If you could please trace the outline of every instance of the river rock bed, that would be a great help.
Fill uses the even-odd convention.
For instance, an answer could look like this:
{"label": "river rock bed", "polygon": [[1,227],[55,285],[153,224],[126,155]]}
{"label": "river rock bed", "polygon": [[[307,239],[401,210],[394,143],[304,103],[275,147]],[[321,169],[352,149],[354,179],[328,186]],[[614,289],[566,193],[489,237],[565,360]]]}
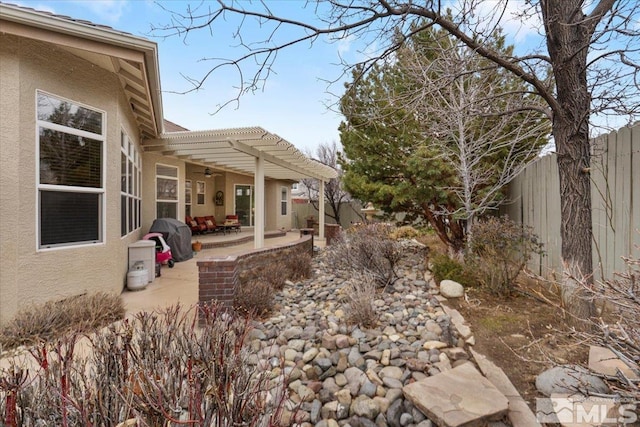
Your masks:
{"label": "river rock bed", "polygon": [[441,306],[438,287],[425,271],[425,251],[420,245],[405,242],[403,258],[398,269],[400,278],[392,285],[376,294],[374,301],[379,320],[375,328],[366,329],[346,323],[348,306],[344,299],[345,287],[354,279],[350,273],[333,269],[325,253],[316,254],[313,261],[313,278],[296,283],[289,282],[276,298],[276,307],[272,316],[255,324],[250,336],[250,364],[270,370],[274,378],[285,378],[289,393],[284,412],[283,423],[289,425],[312,426],[432,426],[432,421],[403,396],[402,387],[469,362],[469,355],[464,346],[469,340],[459,336],[449,316]]}

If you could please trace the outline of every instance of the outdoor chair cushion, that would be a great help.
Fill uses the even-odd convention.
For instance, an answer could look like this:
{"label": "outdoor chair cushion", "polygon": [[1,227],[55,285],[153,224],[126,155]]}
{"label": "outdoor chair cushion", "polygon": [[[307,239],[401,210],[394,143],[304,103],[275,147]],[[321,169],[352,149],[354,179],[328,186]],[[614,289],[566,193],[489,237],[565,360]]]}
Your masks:
{"label": "outdoor chair cushion", "polygon": [[191,229],[192,233],[201,233],[205,231],[207,231],[207,227],[204,225],[199,224],[196,220],[190,216],[186,216],[185,218],[185,222],[189,227]]}

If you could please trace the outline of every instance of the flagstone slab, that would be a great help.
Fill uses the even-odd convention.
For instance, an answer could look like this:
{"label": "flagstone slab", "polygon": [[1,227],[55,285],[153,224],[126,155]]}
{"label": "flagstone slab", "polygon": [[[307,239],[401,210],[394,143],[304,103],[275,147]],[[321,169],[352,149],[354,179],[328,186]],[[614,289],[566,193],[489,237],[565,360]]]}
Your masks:
{"label": "flagstone slab", "polygon": [[492,382],[496,387],[509,400],[509,406],[508,417],[513,427],[539,427],[541,426],[536,417],[520,394],[502,369],[501,369],[483,355],[470,348],[470,352],[475,360],[484,376]]}
{"label": "flagstone slab", "polygon": [[616,356],[614,352],[607,348],[599,346],[590,346],[589,353],[589,362],[588,366],[591,371],[606,375],[613,376],[617,375],[618,368],[628,379],[639,379],[638,375],[625,363]]}
{"label": "flagstone slab", "polygon": [[508,400],[501,392],[470,363],[466,363],[457,367],[403,387],[404,396],[409,400],[422,412],[440,427],[474,427],[481,426],[488,421],[501,419],[508,412]]}

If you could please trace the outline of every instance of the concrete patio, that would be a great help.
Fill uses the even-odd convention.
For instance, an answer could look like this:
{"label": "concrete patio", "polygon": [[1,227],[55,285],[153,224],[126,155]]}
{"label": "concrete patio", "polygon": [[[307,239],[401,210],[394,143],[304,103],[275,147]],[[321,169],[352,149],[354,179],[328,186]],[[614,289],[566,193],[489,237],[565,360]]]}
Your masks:
{"label": "concrete patio", "polygon": [[[145,289],[137,291],[124,290],[121,295],[125,306],[126,315],[130,316],[140,311],[151,310],[172,305],[179,303],[184,306],[192,306],[198,302],[198,273],[197,262],[208,258],[233,255],[254,249],[252,229],[237,233],[233,232],[225,234],[218,233],[192,236],[192,242],[199,241],[203,244],[203,249],[190,260],[176,263],[174,268],[169,268],[165,265],[162,266],[160,277],[156,277]],[[294,230],[289,232],[265,233],[265,247],[275,246],[292,242],[300,239],[300,230]],[[320,247],[324,246],[324,242],[316,239],[313,244]]]}

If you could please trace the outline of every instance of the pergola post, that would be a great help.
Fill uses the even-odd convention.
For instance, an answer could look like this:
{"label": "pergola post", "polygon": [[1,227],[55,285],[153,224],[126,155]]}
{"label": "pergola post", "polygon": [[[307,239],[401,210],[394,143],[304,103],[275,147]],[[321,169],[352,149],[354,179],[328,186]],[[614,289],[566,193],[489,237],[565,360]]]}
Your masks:
{"label": "pergola post", "polygon": [[325,184],[324,180],[320,179],[319,192],[319,204],[318,208],[319,210],[319,239],[324,241],[325,237]]}
{"label": "pergola post", "polygon": [[254,247],[257,249],[264,247],[265,212],[265,197],[264,193],[265,189],[264,158],[261,152],[255,159],[254,191],[255,198],[254,203],[255,214],[254,217]]}

